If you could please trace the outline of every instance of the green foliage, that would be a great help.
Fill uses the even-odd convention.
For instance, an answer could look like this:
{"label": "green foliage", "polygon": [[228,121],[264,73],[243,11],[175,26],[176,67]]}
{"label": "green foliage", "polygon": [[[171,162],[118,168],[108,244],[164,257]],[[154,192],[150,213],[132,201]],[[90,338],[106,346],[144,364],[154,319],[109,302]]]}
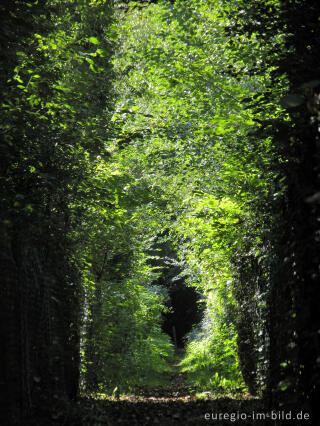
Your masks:
{"label": "green foliage", "polygon": [[7,84],[2,94],[2,110],[1,123],[5,147],[5,173],[1,181],[2,203],[6,206],[5,219],[10,232],[19,234],[19,227],[25,228],[19,237],[23,240],[36,240],[38,245],[48,251],[50,260],[55,266],[54,279],[61,284],[61,288],[54,289],[49,296],[50,302],[61,304],[63,296],[70,307],[70,313],[64,313],[73,347],[72,360],[78,359],[79,329],[82,323],[81,351],[87,387],[109,389],[117,386],[128,389],[134,383],[153,379],[153,374],[166,368],[165,358],[173,351],[167,337],[161,334],[159,324],[163,297],[148,285],[152,280],[152,271],[148,269],[143,253],[146,243],[140,241],[132,210],[146,197],[144,193],[126,196],[132,181],[131,173],[111,159],[112,147],[111,135],[115,134],[110,123],[113,108],[112,69],[110,62],[115,34],[110,26],[112,19],[112,2],[105,1],[45,2],[31,8],[20,5],[10,13],[12,24],[18,24],[26,12],[30,28],[26,25],[27,35],[21,40],[12,36],[5,41],[9,50],[8,62],[0,78]]}
{"label": "green foliage", "polygon": [[[240,387],[239,365],[251,392],[255,392],[257,379],[246,371],[256,371],[266,362],[267,353],[260,354],[261,342],[266,335],[266,317],[265,304],[260,302],[265,297],[271,256],[268,240],[271,227],[270,206],[277,194],[274,188],[275,172],[273,167],[277,154],[271,135],[272,122],[284,116],[278,101],[287,86],[285,76],[273,77],[285,38],[280,30],[268,31],[268,37],[258,28],[245,29],[245,17],[252,9],[243,2],[236,4],[230,1],[201,2],[191,1],[176,1],[173,6],[164,1],[139,8],[133,7],[118,21],[119,43],[114,63],[117,78],[115,86],[119,96],[113,121],[120,134],[113,142],[114,155],[132,178],[131,186],[140,186],[148,195],[148,208],[138,208],[135,213],[136,221],[143,221],[144,230],[167,228],[174,243],[184,275],[190,285],[194,285],[204,296],[207,318],[215,318],[210,327],[212,337],[200,330],[194,343],[190,343],[187,350],[188,365],[192,369],[191,360],[200,368],[196,360],[202,347],[213,354],[200,362],[219,378],[206,375],[208,387],[226,380],[226,387]],[[256,330],[247,329],[244,320],[246,311],[251,313]],[[278,18],[279,2],[275,1],[268,5]],[[260,388],[265,377],[265,369],[261,367]],[[221,346],[224,341],[229,342],[225,353]],[[205,382],[203,373],[201,380],[202,386]]]}
{"label": "green foliage", "polygon": [[[305,332],[285,336],[288,344],[277,359],[268,344],[277,329],[272,304],[290,294],[282,318],[288,318],[290,332],[308,317],[294,305],[303,291],[289,288],[308,263],[293,234],[302,227],[299,212],[286,222],[282,216],[297,206],[315,218],[319,192],[313,182],[317,179],[317,143],[302,143],[304,135],[298,128],[311,126],[314,137],[318,123],[319,76],[305,70],[306,78],[293,74],[297,86],[288,94],[288,80],[284,71],[286,54],[293,55],[295,46],[284,49],[290,19],[284,20],[286,9],[282,1],[185,0],[149,2],[115,2],[117,14],[113,21],[113,2],[107,0],[55,1],[13,2],[11,6],[1,6],[2,27],[1,46],[5,53],[0,78],[2,87],[0,129],[2,140],[1,197],[3,260],[9,259],[10,278],[5,284],[5,295],[11,304],[5,313],[21,336],[11,316],[29,297],[39,301],[39,319],[52,328],[43,333],[41,345],[36,338],[36,325],[19,351],[31,359],[30,347],[38,349],[53,371],[65,371],[51,391],[63,381],[71,398],[76,395],[79,345],[81,350],[82,391],[117,394],[159,382],[173,355],[173,346],[161,329],[161,316],[169,299],[165,286],[154,285],[161,276],[165,282],[164,259],[156,255],[158,238],[170,241],[177,275],[201,294],[205,318],[190,332],[182,366],[197,386],[215,391],[247,389],[253,394],[265,389],[269,366],[279,369],[274,389],[285,391],[296,386],[289,370],[297,367],[289,357],[297,346],[292,336],[306,336]],[[283,246],[277,221],[285,224],[292,244],[285,249],[287,265],[283,269],[276,258]],[[46,369],[33,359],[31,373],[25,373],[22,384],[35,377],[38,384],[44,381]],[[29,305],[17,322],[34,321]],[[41,388],[25,384],[28,401]],[[317,233],[316,219],[305,231]],[[319,265],[312,266],[313,278]],[[19,356],[13,361],[21,365]]]}
{"label": "green foliage", "polygon": [[189,380],[201,389],[207,389],[214,392],[226,392],[224,391],[237,392],[242,391],[246,388],[239,370],[237,355],[236,331],[234,327],[219,323],[207,317],[203,322],[201,329],[193,332],[192,340],[187,346],[187,354],[181,363],[182,371],[189,372]]}
{"label": "green foliage", "polygon": [[[91,176],[95,168],[95,156],[107,156],[104,143],[112,109],[112,90],[110,90],[112,45],[109,40],[112,36],[109,29],[112,18],[112,1],[50,1],[40,0],[31,2],[12,1],[0,6],[1,29],[1,115],[0,119],[1,153],[0,190],[1,198],[1,269],[5,273],[1,297],[4,302],[3,314],[8,331],[3,330],[5,343],[1,363],[7,367],[6,377],[0,381],[9,381],[6,406],[10,407],[13,419],[21,425],[20,416],[27,413],[31,406],[40,407],[39,401],[52,398],[71,399],[77,397],[79,374],[79,334],[81,311],[82,285],[81,268],[87,237],[84,233],[80,236],[85,204],[94,204],[98,195],[91,183]],[[92,36],[101,38],[99,47],[89,42]]]}
{"label": "green foliage", "polygon": [[163,309],[162,298],[157,288],[148,288],[145,284],[141,284],[143,278],[141,274],[123,283],[115,282],[102,282],[98,284],[101,289],[100,299],[94,298],[91,306],[92,312],[87,312],[92,322],[88,329],[87,338],[83,342],[84,351],[83,358],[83,373],[84,381],[83,390],[99,390],[110,394],[117,385],[121,393],[131,391],[140,386],[150,386],[161,383],[161,374],[168,369],[167,360],[173,356],[173,347],[169,342],[169,337],[162,333],[159,326],[160,313]]}
{"label": "green foliage", "polygon": [[85,251],[81,251],[84,268],[83,274],[85,295],[82,349],[82,391],[94,391],[111,392],[117,386],[120,392],[126,392],[140,386],[148,386],[161,381],[161,372],[167,369],[167,361],[172,355],[173,349],[168,337],[161,332],[160,327],[161,313],[164,309],[166,294],[151,283],[158,277],[158,273],[148,265],[148,257],[145,253],[149,250],[154,240],[153,229],[143,229],[144,225],[136,217],[136,210],[143,209],[147,196],[143,190],[131,188],[133,179],[129,172],[119,162],[108,160],[107,164],[102,158],[96,160],[96,169],[91,181],[93,186],[101,196],[92,203],[92,199],[85,205],[86,211],[82,229],[77,237],[82,240],[82,235],[89,235]]}

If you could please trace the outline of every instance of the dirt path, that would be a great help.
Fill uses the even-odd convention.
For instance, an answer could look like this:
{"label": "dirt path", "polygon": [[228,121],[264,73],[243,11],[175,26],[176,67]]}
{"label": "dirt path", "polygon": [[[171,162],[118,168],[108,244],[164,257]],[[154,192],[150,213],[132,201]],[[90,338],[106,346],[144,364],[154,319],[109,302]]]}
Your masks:
{"label": "dirt path", "polygon": [[[69,425],[98,426],[113,426],[117,425],[130,426],[174,426],[181,425],[185,426],[214,425],[218,426],[223,425],[254,424],[265,425],[269,423],[260,421],[256,423],[249,419],[230,420],[233,414],[242,413],[252,417],[252,412],[263,411],[261,401],[246,396],[242,399],[224,398],[215,399],[214,396],[207,396],[206,400],[198,398],[194,389],[186,383],[185,374],[181,372],[178,365],[184,354],[182,350],[177,350],[175,361],[170,364],[173,371],[166,373],[168,385],[148,390],[141,390],[137,395],[121,397],[118,401],[112,400],[97,401],[92,399],[82,400],[81,404],[82,408],[80,419],[78,416],[78,423],[70,421]],[[219,419],[219,415],[229,415],[229,420]]]}
{"label": "dirt path", "polygon": [[190,400],[196,400],[195,391],[186,381],[186,373],[181,372],[179,364],[184,355],[185,351],[182,349],[177,349],[175,356],[175,360],[168,364],[172,371],[164,373],[167,384],[153,389],[142,389],[138,394],[133,397],[123,397],[122,400],[141,401],[161,402],[170,401],[176,401],[180,400],[184,402]]}
{"label": "dirt path", "polygon": [[43,423],[38,419],[35,423],[31,422],[27,425],[42,426],[56,425],[63,426],[161,426],[176,426],[181,425],[186,426],[213,425],[217,426],[226,425],[268,425],[267,420],[256,422],[252,420],[253,413],[265,412],[262,401],[246,396],[240,399],[235,399],[230,397],[222,398],[216,398],[212,395],[203,400],[197,397],[195,390],[186,383],[185,374],[181,372],[178,364],[183,355],[181,350],[177,355],[176,360],[171,364],[172,372],[164,373],[167,377],[168,385],[148,390],[143,389],[135,395],[104,399],[88,398],[82,398],[75,407],[71,408],[67,414],[63,410],[47,417]]}
{"label": "dirt path", "polygon": [[[252,417],[253,413],[262,412],[266,412],[260,400],[238,400],[226,398],[222,398],[215,400],[185,400],[178,398],[169,398],[149,397],[148,400],[138,401],[137,400],[131,401],[126,400],[112,401],[84,400],[80,401],[79,410],[77,415],[73,414],[66,423],[59,423],[75,426],[114,426],[118,425],[129,426],[176,426],[181,425],[185,426],[212,425],[220,426],[223,425],[267,425],[276,423],[270,423],[266,420],[252,421]],[[223,420],[223,416],[228,416],[229,420]],[[243,416],[247,416],[246,420]],[[278,426],[282,423],[277,423]]]}

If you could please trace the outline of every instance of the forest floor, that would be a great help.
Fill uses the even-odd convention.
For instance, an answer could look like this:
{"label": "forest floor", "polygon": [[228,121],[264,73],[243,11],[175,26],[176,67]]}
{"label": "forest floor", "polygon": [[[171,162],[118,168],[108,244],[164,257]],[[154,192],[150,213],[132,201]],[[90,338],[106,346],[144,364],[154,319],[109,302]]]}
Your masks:
{"label": "forest floor", "polygon": [[[267,418],[255,420],[262,413],[266,413],[262,401],[247,394],[239,396],[216,396],[207,392],[197,393],[185,380],[185,373],[180,371],[179,363],[183,355],[181,350],[171,364],[171,371],[164,373],[166,377],[166,385],[150,389],[142,389],[134,395],[121,395],[117,397],[82,397],[77,403],[77,407],[72,407],[66,415],[65,410],[58,411],[42,425],[77,426],[152,426],[176,426],[181,425],[185,426],[212,425],[265,425],[269,424]],[[33,425],[42,426],[39,420]]]}

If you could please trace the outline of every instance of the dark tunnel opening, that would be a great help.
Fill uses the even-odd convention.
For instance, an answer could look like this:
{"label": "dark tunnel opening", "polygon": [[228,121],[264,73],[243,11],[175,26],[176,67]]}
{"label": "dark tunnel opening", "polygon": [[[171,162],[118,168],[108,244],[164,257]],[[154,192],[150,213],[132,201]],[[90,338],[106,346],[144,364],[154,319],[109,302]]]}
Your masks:
{"label": "dark tunnel opening", "polygon": [[167,305],[170,309],[170,312],[164,313],[162,327],[163,331],[171,337],[173,343],[179,348],[183,348],[185,345],[185,336],[191,331],[192,327],[200,321],[201,315],[198,303],[199,295],[194,288],[188,287],[182,282],[169,290],[170,299]]}
{"label": "dark tunnel opening", "polygon": [[201,321],[203,312],[203,306],[199,303],[201,296],[194,287],[187,286],[185,280],[181,275],[183,268],[179,262],[177,254],[172,243],[168,237],[170,232],[164,231],[158,238],[149,254],[152,256],[149,262],[154,267],[161,271],[160,275],[153,283],[166,289],[169,297],[165,304],[169,311],[162,314],[162,330],[171,337],[172,342],[179,348],[185,347],[185,337],[191,331],[193,326],[197,324]]}

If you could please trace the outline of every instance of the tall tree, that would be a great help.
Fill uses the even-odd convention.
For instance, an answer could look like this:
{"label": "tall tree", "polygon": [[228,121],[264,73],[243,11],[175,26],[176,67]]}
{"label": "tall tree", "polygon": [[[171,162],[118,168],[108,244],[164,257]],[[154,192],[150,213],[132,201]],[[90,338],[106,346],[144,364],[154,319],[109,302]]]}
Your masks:
{"label": "tall tree", "polygon": [[112,3],[108,1],[89,2],[85,1],[43,1],[15,2],[1,7],[1,49],[2,59],[1,76],[1,216],[3,220],[1,227],[1,266],[4,281],[1,287],[1,338],[4,348],[1,352],[1,380],[3,409],[6,415],[4,422],[18,421],[34,407],[39,407],[40,398],[45,403],[54,399],[75,398],[78,392],[79,366],[79,329],[81,288],[80,283],[81,276],[76,256],[79,245],[73,233],[81,225],[82,199],[94,196],[88,190],[88,180],[94,165],[95,156],[104,152],[105,127],[110,117],[111,100],[110,83],[110,64],[111,46],[108,30],[112,14]]}

